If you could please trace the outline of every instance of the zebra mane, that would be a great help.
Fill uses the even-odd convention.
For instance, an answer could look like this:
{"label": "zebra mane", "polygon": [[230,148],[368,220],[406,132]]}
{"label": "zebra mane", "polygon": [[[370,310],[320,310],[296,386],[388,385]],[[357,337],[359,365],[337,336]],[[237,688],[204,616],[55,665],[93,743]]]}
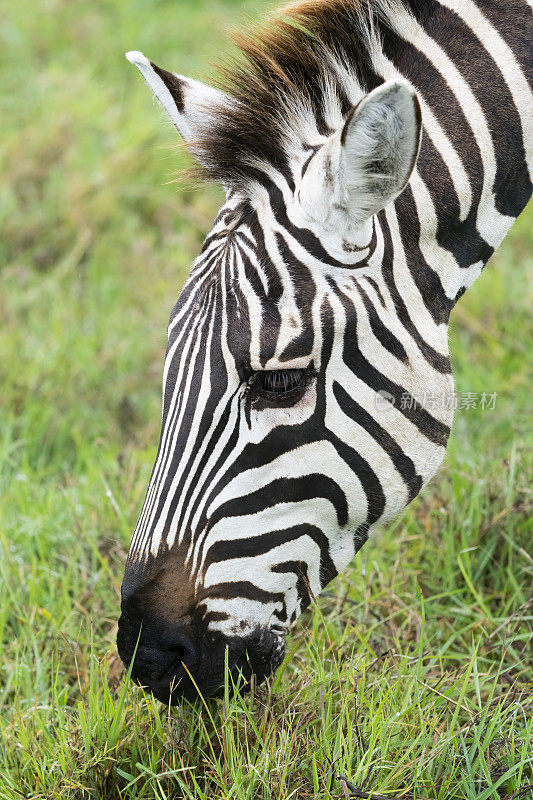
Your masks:
{"label": "zebra mane", "polygon": [[[401,0],[297,0],[272,14],[268,20],[250,31],[236,33],[233,38],[241,54],[222,71],[218,86],[235,101],[211,110],[210,123],[189,148],[202,166],[197,175],[227,186],[244,187],[270,167],[287,174],[291,156],[309,149],[310,139],[329,134],[342,123],[350,108],[359,102],[363,93],[374,88],[383,81],[374,71],[371,61],[381,53],[381,39],[395,13],[406,8]],[[410,4],[424,5],[426,0],[410,0]]]}

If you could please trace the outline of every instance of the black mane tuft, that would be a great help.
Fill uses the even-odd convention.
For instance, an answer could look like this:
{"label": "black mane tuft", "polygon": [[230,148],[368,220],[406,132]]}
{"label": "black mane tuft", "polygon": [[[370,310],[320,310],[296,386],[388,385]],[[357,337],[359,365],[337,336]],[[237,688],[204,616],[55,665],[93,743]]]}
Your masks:
{"label": "black mane tuft", "polygon": [[305,150],[309,133],[315,138],[332,132],[331,119],[338,126],[361,95],[383,82],[372,68],[372,51],[388,27],[387,18],[392,3],[384,0],[298,0],[277,12],[250,32],[239,32],[233,36],[241,54],[221,74],[218,86],[237,102],[211,110],[213,122],[190,147],[190,151],[203,166],[194,172],[199,176],[227,186],[242,187],[257,179],[270,166],[286,174],[291,152]]}

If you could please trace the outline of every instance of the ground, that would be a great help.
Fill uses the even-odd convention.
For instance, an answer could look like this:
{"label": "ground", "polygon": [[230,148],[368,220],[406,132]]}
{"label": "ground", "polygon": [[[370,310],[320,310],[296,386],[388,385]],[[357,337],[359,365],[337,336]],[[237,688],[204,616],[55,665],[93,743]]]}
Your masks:
{"label": "ground", "polygon": [[[6,1],[2,20],[0,185],[0,498],[0,798],[158,798],[320,800],[377,793],[390,798],[455,800],[524,797],[532,781],[532,632],[531,419],[532,337],[527,277],[533,266],[533,206],[525,213],[484,274],[456,309],[451,335],[455,375],[465,408],[458,410],[446,461],[438,476],[397,522],[374,539],[297,624],[285,662],[273,680],[247,697],[168,710],[126,681],[114,647],[122,567],[155,454],[160,418],[160,390],[167,316],[221,198],[218,192],[169,182],[185,160],[137,73],[123,57],[124,50],[141,49],[162,66],[205,78],[227,44],[223,27],[242,18],[242,0],[89,0]],[[247,0],[244,10],[256,17],[263,3]]]}

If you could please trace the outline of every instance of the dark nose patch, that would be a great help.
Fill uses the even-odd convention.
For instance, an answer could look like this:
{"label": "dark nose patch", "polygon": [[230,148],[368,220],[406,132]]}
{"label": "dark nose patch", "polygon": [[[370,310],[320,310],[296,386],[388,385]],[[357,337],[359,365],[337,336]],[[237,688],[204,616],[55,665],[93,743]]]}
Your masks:
{"label": "dark nose patch", "polygon": [[117,638],[118,651],[125,665],[129,666],[133,658],[132,679],[147,688],[156,698],[165,703],[177,704],[181,698],[197,699],[199,690],[204,697],[218,695],[224,687],[226,654],[231,675],[230,692],[235,682],[245,692],[253,673],[259,682],[277,669],[283,659],[284,649],[282,640],[269,630],[260,629],[245,637],[228,637],[216,632],[208,632],[201,620],[180,620],[170,623],[154,618],[142,618],[129,610],[127,602],[123,602]]}
{"label": "dark nose patch", "polygon": [[187,622],[181,621],[171,624],[147,618],[144,619],[129,610],[127,603],[123,603],[117,638],[117,645],[120,657],[127,667],[133,659],[132,678],[143,686],[154,687],[156,696],[160,687],[170,687],[172,679],[177,681],[188,676],[187,670],[192,674],[197,670],[198,660],[198,647],[192,627]]}
{"label": "dark nose patch", "polygon": [[146,687],[161,701],[176,703],[183,697],[196,699],[199,691],[206,697],[217,694],[224,685],[226,656],[233,679],[243,688],[254,673],[259,681],[274,671],[282,661],[284,652],[283,639],[268,629],[259,628],[245,636],[228,636],[208,629],[199,607],[200,598],[195,595],[192,578],[178,554],[161,554],[138,570],[131,565],[127,566],[122,589],[122,599],[117,640],[118,653],[127,668],[133,660],[132,679]]}

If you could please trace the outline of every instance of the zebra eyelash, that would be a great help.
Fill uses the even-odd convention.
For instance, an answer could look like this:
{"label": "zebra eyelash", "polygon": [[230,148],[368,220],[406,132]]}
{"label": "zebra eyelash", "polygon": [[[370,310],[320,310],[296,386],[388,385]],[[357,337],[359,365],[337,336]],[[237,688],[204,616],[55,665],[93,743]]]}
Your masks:
{"label": "zebra eyelash", "polygon": [[309,368],[305,369],[264,370],[252,373],[248,379],[248,395],[252,401],[264,401],[271,405],[284,404],[288,401],[295,402],[302,396],[314,375],[313,371]]}

